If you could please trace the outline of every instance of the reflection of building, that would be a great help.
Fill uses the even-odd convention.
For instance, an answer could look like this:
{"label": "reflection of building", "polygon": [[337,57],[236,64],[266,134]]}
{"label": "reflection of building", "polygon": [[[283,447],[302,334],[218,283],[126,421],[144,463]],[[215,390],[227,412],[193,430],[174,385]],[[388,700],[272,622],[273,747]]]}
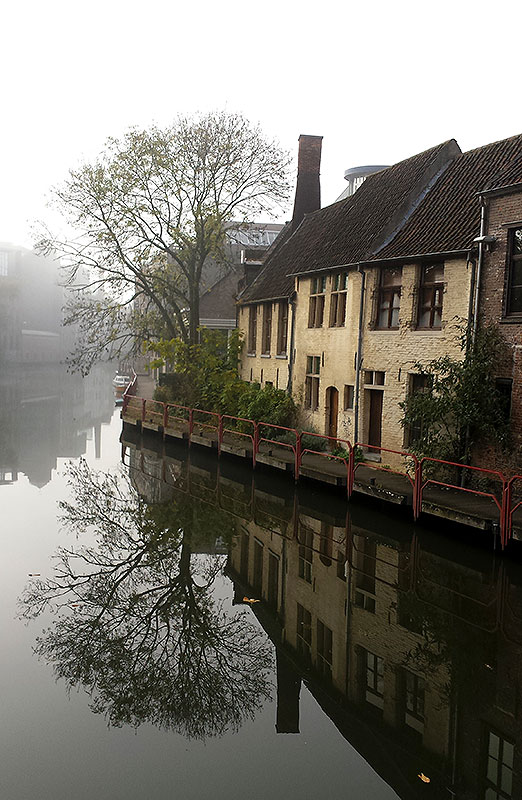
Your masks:
{"label": "reflection of building", "polygon": [[38,368],[5,367],[0,375],[0,480],[15,481],[21,471],[35,486],[42,487],[49,481],[58,458],[75,458],[85,453],[88,439],[94,434],[96,455],[99,455],[101,425],[109,421],[115,408],[111,383],[112,369],[106,366],[95,367],[86,378],[69,374],[60,366],[49,365]]}
{"label": "reflection of building", "polygon": [[191,454],[186,462],[178,445],[150,471],[186,497],[220,508],[233,519],[237,533],[229,552],[228,574],[234,579],[234,602],[261,601],[250,605],[277,649],[278,704],[275,729],[280,733],[298,733],[300,690],[303,681],[343,736],[402,798],[514,799],[522,796],[522,573],[517,565],[416,529],[356,505],[348,507],[340,498],[329,498],[327,514],[319,510],[313,498],[260,475],[253,478],[234,463],[206,461],[204,454]]}

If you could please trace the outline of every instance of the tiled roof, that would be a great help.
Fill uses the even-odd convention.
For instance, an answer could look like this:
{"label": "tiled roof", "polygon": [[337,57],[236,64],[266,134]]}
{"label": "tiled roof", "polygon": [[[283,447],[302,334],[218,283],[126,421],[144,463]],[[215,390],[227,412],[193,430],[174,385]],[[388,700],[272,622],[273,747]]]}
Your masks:
{"label": "tiled roof", "polygon": [[440,178],[392,241],[378,252],[376,259],[408,257],[419,254],[442,253],[468,250],[479,232],[480,210],[477,193],[487,188],[496,176],[507,175],[511,183],[513,175],[521,176],[522,134],[461,154]]}
{"label": "tiled roof", "polygon": [[306,216],[292,236],[286,227],[275,242],[276,248],[268,253],[264,268],[256,280],[240,298],[240,303],[289,296],[293,290],[293,281],[288,275],[325,269],[370,258],[378,247],[395,231],[430,184],[460,151],[455,141],[451,140],[370,176],[353,196]]}
{"label": "tiled roof", "polygon": [[499,186],[522,182],[522,134],[463,153],[453,139],[368,177],[354,195],[307,216],[292,236],[286,227],[277,239],[278,247],[269,252],[262,272],[239,300],[245,302],[289,296],[293,290],[293,275],[324,270],[344,265],[412,257],[437,253],[466,252],[479,232],[480,216],[479,192]]}

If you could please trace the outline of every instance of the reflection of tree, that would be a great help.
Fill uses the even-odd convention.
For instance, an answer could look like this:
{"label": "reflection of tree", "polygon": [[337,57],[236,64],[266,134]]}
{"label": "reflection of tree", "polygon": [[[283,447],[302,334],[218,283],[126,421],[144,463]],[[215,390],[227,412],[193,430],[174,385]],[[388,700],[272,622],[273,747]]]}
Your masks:
{"label": "reflection of tree", "polygon": [[65,679],[69,687],[82,686],[91,694],[93,710],[106,714],[112,725],[131,724],[137,726],[146,721],[199,738],[238,728],[244,718],[252,716],[263,698],[268,697],[270,687],[267,675],[273,657],[261,633],[249,623],[245,610],[230,616],[224,612],[223,603],[212,598],[212,585],[223,564],[221,558],[193,555],[191,547],[203,524],[212,537],[226,529],[222,512],[210,508],[198,514],[189,498],[164,506],[148,507],[131,489],[129,483],[120,476],[92,473],[84,461],[70,468],[74,502],[61,504],[63,525],[76,534],[94,533],[95,545],[59,549],[54,578],[35,581],[26,591],[21,602],[25,618],[35,617],[50,606],[58,611],[52,625],[37,642],[36,652],[52,663],[58,677]]}

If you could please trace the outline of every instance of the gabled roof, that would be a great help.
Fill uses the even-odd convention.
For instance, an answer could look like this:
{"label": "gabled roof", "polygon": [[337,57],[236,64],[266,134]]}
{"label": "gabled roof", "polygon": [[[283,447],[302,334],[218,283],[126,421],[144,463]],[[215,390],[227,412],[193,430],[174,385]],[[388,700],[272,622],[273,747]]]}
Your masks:
{"label": "gabled roof", "polygon": [[460,152],[455,140],[451,140],[369,176],[355,194],[346,199],[306,216],[292,236],[283,231],[275,242],[280,244],[274,251],[268,253],[263,271],[239,301],[243,302],[289,296],[293,290],[293,280],[287,276],[322,270],[370,258],[403,223],[433,182]]}
{"label": "gabled roof", "polygon": [[502,177],[503,183],[512,182],[515,175],[521,180],[522,134],[463,153],[454,160],[393,240],[376,254],[375,259],[401,258],[434,253],[445,253],[468,250],[479,231],[480,219],[480,206],[477,193],[487,188],[492,183],[497,184],[498,177]]}
{"label": "gabled roof", "polygon": [[451,140],[368,177],[354,195],[306,217],[291,237],[285,229],[276,241],[278,247],[268,253],[262,272],[241,298],[240,303],[289,297],[293,290],[292,276],[316,272],[359,263],[373,263],[432,255],[467,252],[479,231],[480,215],[479,192],[522,182],[522,135],[518,135],[462,154],[455,140]]}

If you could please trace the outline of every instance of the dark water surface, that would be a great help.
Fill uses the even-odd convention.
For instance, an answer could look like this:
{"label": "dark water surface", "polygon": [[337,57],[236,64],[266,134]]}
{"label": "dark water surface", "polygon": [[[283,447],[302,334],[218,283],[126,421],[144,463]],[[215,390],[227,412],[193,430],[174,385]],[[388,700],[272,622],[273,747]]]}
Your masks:
{"label": "dark water surface", "polygon": [[111,371],[99,370],[84,381],[50,369],[30,372],[12,371],[0,378],[0,499],[2,542],[1,754],[0,795],[1,800],[58,800],[160,798],[446,798],[521,798],[522,576],[518,565],[487,550],[411,524],[366,505],[346,504],[343,499],[260,472],[255,476],[241,463],[135,436],[133,429],[123,431],[111,392]]}

